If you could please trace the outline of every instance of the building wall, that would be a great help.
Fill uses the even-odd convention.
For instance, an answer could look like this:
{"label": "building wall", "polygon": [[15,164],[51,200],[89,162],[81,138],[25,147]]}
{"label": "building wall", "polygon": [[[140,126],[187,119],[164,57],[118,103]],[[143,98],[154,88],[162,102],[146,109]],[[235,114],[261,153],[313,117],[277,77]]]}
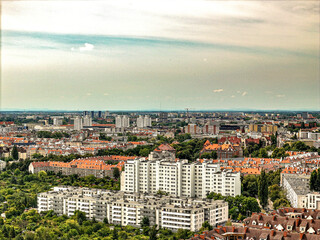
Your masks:
{"label": "building wall", "polygon": [[220,166],[216,164],[198,163],[188,163],[186,160],[177,162],[169,161],[149,161],[142,159],[138,159],[134,160],[129,160],[125,165],[125,170],[122,174],[123,180],[121,184],[121,190],[129,192],[138,192],[155,194],[160,190],[172,196],[199,197],[205,198],[209,192],[214,192],[227,196],[235,196],[241,194],[241,186],[240,173],[234,173],[220,170]]}
{"label": "building wall", "polygon": [[143,217],[148,217],[151,225],[155,225],[175,231],[179,229],[187,229],[193,231],[198,231],[202,226],[203,222],[207,221],[212,225],[222,224],[228,220],[228,204],[222,201],[218,201],[195,199],[185,199],[166,197],[157,197],[153,195],[139,195],[120,192],[113,192],[105,190],[93,189],[86,189],[66,187],[59,188],[55,187],[53,191],[38,194],[38,212],[52,210],[59,215],[65,214],[71,217],[76,210],[83,211],[89,219],[95,218],[98,221],[103,221],[106,217],[111,224],[119,224],[123,226],[129,225],[137,227],[140,226]]}

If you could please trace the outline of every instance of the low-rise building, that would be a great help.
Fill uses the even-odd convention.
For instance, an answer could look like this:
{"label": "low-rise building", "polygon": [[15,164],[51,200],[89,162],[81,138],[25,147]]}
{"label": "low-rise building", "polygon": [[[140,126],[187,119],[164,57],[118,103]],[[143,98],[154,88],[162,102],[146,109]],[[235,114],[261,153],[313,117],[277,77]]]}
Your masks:
{"label": "low-rise building", "polygon": [[90,175],[93,175],[98,178],[102,178],[108,176],[113,178],[113,168],[117,168],[121,170],[125,162],[120,162],[116,165],[106,164],[104,160],[88,159],[75,159],[70,162],[49,161],[45,162],[34,162],[30,163],[29,168],[29,172],[33,173],[37,173],[41,171],[51,171],[55,173],[60,173],[63,175],[71,175],[76,174],[82,177]]}
{"label": "low-rise building", "polygon": [[216,201],[207,199],[177,198],[160,195],[148,195],[140,193],[128,193],[120,191],[112,191],[96,189],[69,187],[54,187],[53,191],[38,194],[38,212],[52,210],[59,215],[64,215],[72,216],[76,210],[83,211],[90,220],[94,218],[98,221],[103,221],[106,217],[110,223],[114,224],[129,225],[137,227],[141,225],[141,222],[144,217],[148,217],[151,225],[155,225],[175,231],[179,229],[187,229],[193,231],[198,231],[201,227],[204,221],[208,221],[210,225],[215,226],[220,225],[226,222],[228,218],[228,204],[220,200]]}

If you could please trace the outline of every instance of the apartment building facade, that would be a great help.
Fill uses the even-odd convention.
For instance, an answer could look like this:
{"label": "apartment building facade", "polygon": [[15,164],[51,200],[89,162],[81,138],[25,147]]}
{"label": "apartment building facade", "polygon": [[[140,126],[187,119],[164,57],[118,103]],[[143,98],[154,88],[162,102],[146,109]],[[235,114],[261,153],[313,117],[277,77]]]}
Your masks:
{"label": "apartment building facade", "polygon": [[193,231],[198,231],[201,227],[204,221],[208,221],[213,226],[219,225],[225,223],[228,218],[228,204],[222,200],[217,201],[206,199],[197,199],[177,198],[166,196],[161,196],[132,193],[120,192],[96,189],[69,187],[54,187],[53,191],[38,194],[38,212],[52,210],[59,215],[65,214],[71,217],[76,210],[83,211],[90,220],[94,218],[98,221],[103,221],[106,217],[110,223],[114,224],[129,225],[137,227],[141,225],[141,222],[144,217],[148,217],[151,225],[155,225],[175,231],[179,229],[187,229]]}
{"label": "apartment building facade", "polygon": [[282,173],[281,176],[281,184],[284,189],[286,192],[286,196],[287,198],[290,202],[292,207],[296,208],[300,208],[315,209],[320,210],[320,193],[311,191],[309,185],[310,179],[310,175],[288,174]]}
{"label": "apartment building facade", "polygon": [[125,171],[122,172],[121,181],[121,190],[128,192],[137,192],[155,194],[159,191],[165,192],[171,196],[186,197],[200,197],[204,198],[211,192],[220,193],[225,196],[235,196],[241,194],[241,186],[240,173],[231,172],[230,170],[221,170],[220,165],[204,161],[205,162],[196,162],[190,163],[186,160],[173,161],[168,159],[151,161],[141,158],[140,159],[130,160],[125,164]]}

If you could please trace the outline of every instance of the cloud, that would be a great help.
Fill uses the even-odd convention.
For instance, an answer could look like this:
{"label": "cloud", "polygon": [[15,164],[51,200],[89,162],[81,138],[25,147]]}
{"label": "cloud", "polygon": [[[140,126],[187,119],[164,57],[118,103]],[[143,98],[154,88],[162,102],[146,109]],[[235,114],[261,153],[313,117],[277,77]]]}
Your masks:
{"label": "cloud", "polygon": [[102,95],[107,96],[109,95],[109,93],[105,93]]}
{"label": "cloud", "polygon": [[77,48],[73,47],[72,46],[71,51],[78,51],[78,50],[82,52],[83,51],[92,51],[94,49],[94,45],[89,43],[85,43],[84,46]]}
{"label": "cloud", "polygon": [[86,93],[87,96],[91,96],[93,94],[90,93]]}
{"label": "cloud", "polygon": [[219,93],[224,91],[224,89],[216,89],[212,91],[215,93]]}
{"label": "cloud", "polygon": [[247,92],[246,91],[242,93],[242,96],[246,96],[247,94]]}
{"label": "cloud", "polygon": [[89,43],[85,43],[84,46],[85,47],[80,47],[79,50],[82,51],[90,51],[94,49],[94,45],[93,45]]}
{"label": "cloud", "polygon": [[283,94],[279,94],[277,95],[276,96],[276,97],[281,98],[285,97],[285,95]]}
{"label": "cloud", "polygon": [[235,95],[232,95],[231,98],[235,98]]}

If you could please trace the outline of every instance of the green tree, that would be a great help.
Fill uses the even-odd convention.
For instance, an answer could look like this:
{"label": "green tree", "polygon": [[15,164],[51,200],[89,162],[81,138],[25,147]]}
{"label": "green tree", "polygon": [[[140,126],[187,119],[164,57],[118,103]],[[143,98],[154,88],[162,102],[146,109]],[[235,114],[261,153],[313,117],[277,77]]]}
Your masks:
{"label": "green tree", "polygon": [[112,234],[112,238],[113,240],[117,240],[118,238],[118,233],[116,229],[117,228],[114,228]]}
{"label": "green tree", "polygon": [[283,198],[282,198],[275,200],[273,204],[273,208],[276,209],[284,207],[290,207],[290,204],[288,200]]}
{"label": "green tree", "polygon": [[19,159],[19,155],[18,150],[16,146],[17,145],[14,145],[12,151],[11,150],[11,155],[14,160],[18,160]]}
{"label": "green tree", "polygon": [[315,185],[315,191],[320,191],[320,171],[318,168],[317,173],[317,177]]}
{"label": "green tree", "polygon": [[206,221],[202,224],[202,228],[206,230],[210,230],[209,231],[213,229],[213,227],[208,223],[210,222]]}
{"label": "green tree", "polygon": [[157,226],[156,225],[152,227],[149,232],[149,240],[156,240],[157,239],[157,235],[158,231],[157,230]]}
{"label": "green tree", "polygon": [[277,137],[273,134],[272,133],[271,139],[272,145],[275,145],[276,147],[277,143]]}
{"label": "green tree", "polygon": [[119,168],[115,167],[114,169],[113,167],[113,176],[116,180],[117,179],[120,177],[120,173]]}
{"label": "green tree", "polygon": [[258,187],[258,195],[260,202],[261,205],[264,209],[267,206],[268,202],[268,184],[266,175],[264,170],[262,170],[259,178]]}
{"label": "green tree", "polygon": [[317,172],[318,172],[317,170],[313,170],[310,177],[310,184],[309,182],[310,186],[310,190],[313,191],[317,190],[316,189],[317,175],[318,175]]}
{"label": "green tree", "polygon": [[150,226],[150,222],[149,218],[145,216],[145,217],[142,218],[141,225],[142,229],[144,227],[149,227]]}

